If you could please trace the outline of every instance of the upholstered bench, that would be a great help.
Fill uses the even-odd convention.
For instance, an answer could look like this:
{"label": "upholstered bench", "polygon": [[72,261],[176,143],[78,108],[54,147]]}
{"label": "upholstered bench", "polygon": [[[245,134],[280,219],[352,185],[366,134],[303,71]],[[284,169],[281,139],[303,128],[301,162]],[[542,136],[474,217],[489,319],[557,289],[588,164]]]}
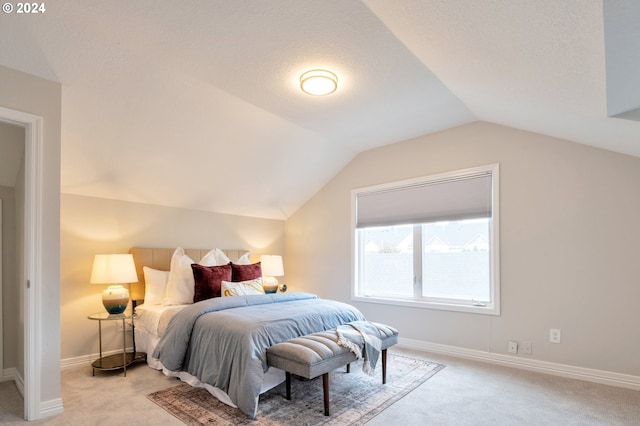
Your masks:
{"label": "upholstered bench", "polygon": [[[314,333],[285,341],[274,345],[267,349],[267,364],[271,367],[278,368],[286,372],[286,399],[291,400],[291,373],[307,379],[313,379],[321,374],[323,378],[324,415],[329,417],[329,373],[337,368],[346,366],[349,373],[350,363],[357,360],[356,355],[346,347],[339,345],[336,329]],[[386,384],[386,374],[387,348],[397,343],[398,337],[398,331],[391,327],[382,324],[374,323],[378,329],[381,341],[382,383]]]}

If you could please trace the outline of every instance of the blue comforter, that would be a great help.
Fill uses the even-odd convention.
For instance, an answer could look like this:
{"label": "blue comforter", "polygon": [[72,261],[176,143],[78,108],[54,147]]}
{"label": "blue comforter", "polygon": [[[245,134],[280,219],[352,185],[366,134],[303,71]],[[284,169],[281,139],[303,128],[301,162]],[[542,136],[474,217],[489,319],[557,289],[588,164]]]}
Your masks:
{"label": "blue comforter", "polygon": [[334,328],[341,324],[365,319],[361,312],[352,306],[341,302],[322,299],[315,295],[306,293],[279,294],[224,297],[205,300],[186,307],[173,317],[160,341],[154,350],[153,357],[158,358],[166,368],[172,371],[185,371],[202,381],[225,391],[236,406],[251,418],[255,418],[264,374],[267,370],[265,351],[268,347],[288,339]]}

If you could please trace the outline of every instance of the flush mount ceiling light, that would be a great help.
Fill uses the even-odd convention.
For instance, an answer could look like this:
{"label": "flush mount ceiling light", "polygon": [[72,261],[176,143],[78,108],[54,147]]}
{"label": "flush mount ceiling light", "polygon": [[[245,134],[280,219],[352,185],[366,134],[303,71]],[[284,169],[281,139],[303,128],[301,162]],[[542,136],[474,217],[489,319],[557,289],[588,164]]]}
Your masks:
{"label": "flush mount ceiling light", "polygon": [[302,91],[310,95],[321,96],[333,93],[337,88],[338,77],[333,73],[326,70],[317,69],[315,70],[311,70],[304,73],[300,76],[300,86]]}

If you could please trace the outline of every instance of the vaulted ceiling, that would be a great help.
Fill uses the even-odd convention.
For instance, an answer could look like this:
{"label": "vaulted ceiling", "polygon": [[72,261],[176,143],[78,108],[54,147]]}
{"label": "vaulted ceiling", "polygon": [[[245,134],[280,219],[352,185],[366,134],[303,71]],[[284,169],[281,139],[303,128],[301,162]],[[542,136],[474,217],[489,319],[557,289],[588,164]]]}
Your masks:
{"label": "vaulted ceiling", "polygon": [[[58,0],[45,2],[46,12],[28,15],[0,14],[0,64],[63,84],[61,192],[89,196],[277,219],[286,219],[361,151],[479,120],[510,126],[640,157],[640,3],[635,0],[396,0],[194,0],[186,2],[147,0]],[[339,89],[330,96],[314,98],[299,91],[299,77],[303,70],[326,67],[338,74]]]}

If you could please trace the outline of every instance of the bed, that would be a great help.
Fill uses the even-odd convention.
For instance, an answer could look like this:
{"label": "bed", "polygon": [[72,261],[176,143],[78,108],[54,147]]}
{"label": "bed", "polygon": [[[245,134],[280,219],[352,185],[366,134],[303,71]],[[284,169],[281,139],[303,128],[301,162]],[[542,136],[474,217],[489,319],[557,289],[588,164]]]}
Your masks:
{"label": "bed", "polygon": [[[351,305],[321,298],[309,293],[295,292],[270,294],[236,293],[230,297],[202,297],[201,284],[200,270],[219,271],[223,265],[193,266],[195,278],[194,303],[149,304],[147,297],[154,299],[152,286],[146,279],[154,279],[148,269],[156,271],[160,276],[171,274],[178,269],[175,261],[177,249],[154,249],[134,248],[132,252],[143,288],[137,287],[134,298],[145,297],[145,302],[136,309],[136,341],[140,350],[148,354],[147,361],[150,367],[161,370],[166,374],[178,377],[191,385],[204,387],[214,396],[224,403],[234,406],[251,418],[256,418],[259,395],[284,380],[284,372],[267,366],[265,353],[268,347],[291,338],[334,328],[351,321],[364,320],[364,315]],[[247,265],[236,269],[255,273],[259,263],[248,262],[247,252],[223,250],[224,257],[231,260],[231,265]],[[211,250],[185,250],[183,258],[204,260],[211,255]],[[253,281],[240,274],[233,283],[222,282],[235,289]],[[188,294],[173,301],[186,301]],[[225,258],[218,252],[218,262]]]}

